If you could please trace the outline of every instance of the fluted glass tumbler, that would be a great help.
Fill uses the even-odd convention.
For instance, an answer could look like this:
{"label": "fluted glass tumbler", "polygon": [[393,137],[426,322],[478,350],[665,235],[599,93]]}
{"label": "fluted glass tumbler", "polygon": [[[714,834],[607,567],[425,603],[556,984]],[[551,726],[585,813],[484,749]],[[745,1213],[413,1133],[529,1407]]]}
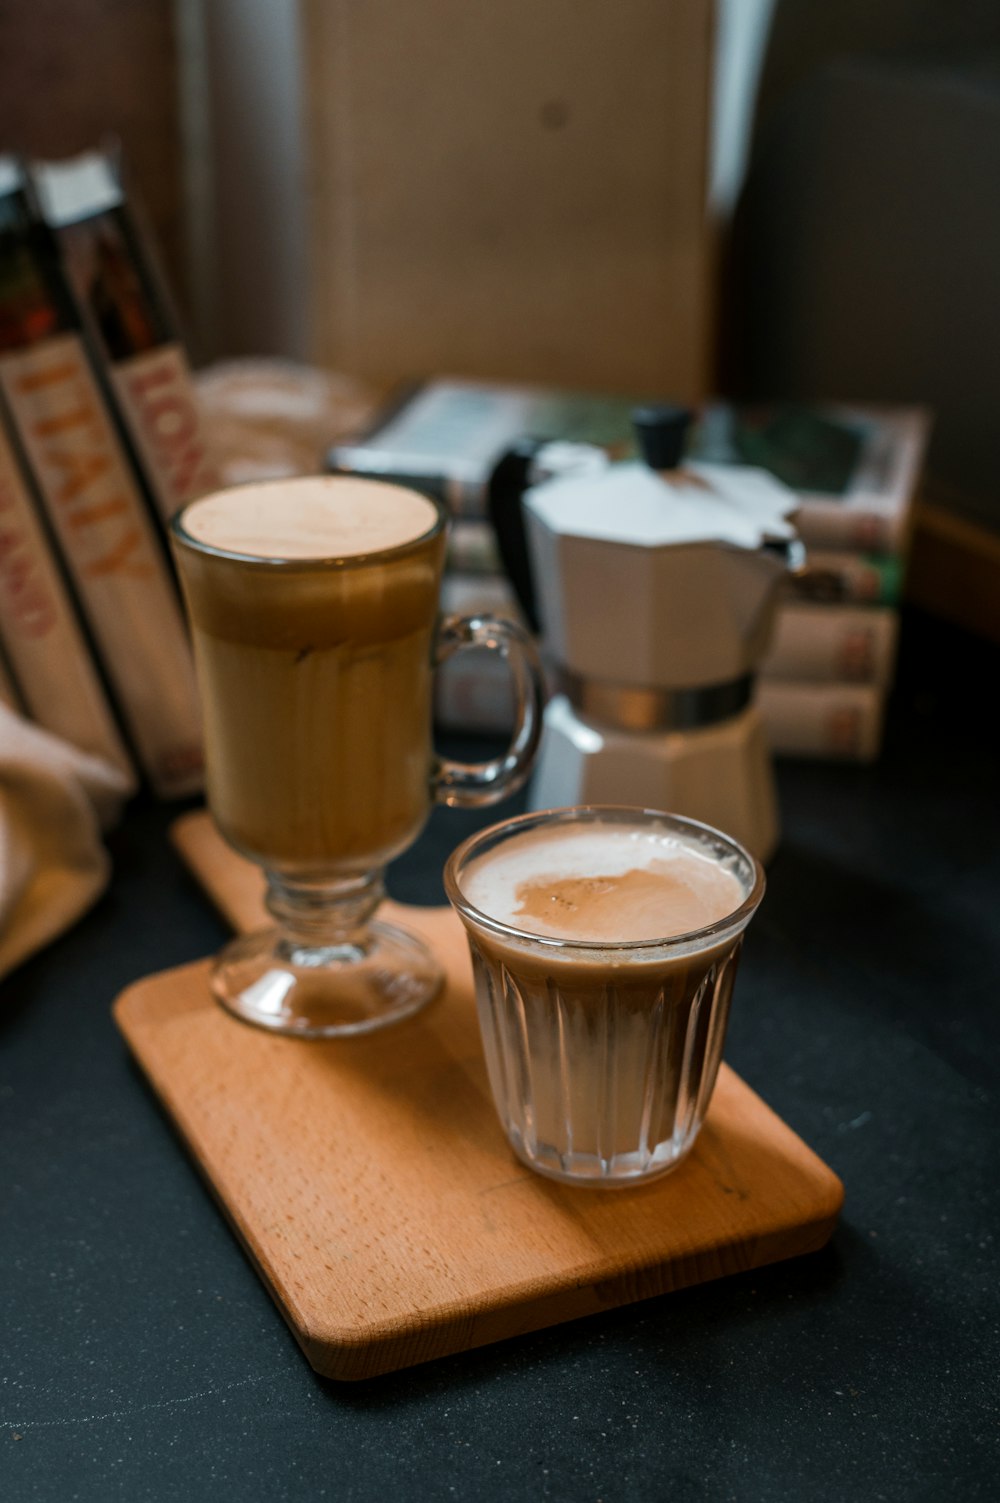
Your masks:
{"label": "fluted glass tumbler", "polygon": [[[583,806],[528,815],[498,824],[466,841],[451,857],[444,875],[448,896],[466,927],[473,963],[478,1011],[491,1088],[501,1123],[518,1158],[542,1174],[570,1184],[612,1187],[640,1183],[673,1169],[691,1149],[706,1115],[719,1067],[743,934],[764,893],[764,875],[758,862],[734,840],[700,823],[655,811],[627,808]],[[559,831],[582,824],[594,831],[645,828],[686,844],[734,876],[735,906],[720,920],[689,932],[635,942],[566,940],[530,932],[472,905],[464,885],[470,872],[501,855],[506,843],[531,831]],[[592,879],[602,881],[599,859]]]}
{"label": "fluted glass tumbler", "polygon": [[[237,1017],[273,1031],[306,1038],[362,1033],[410,1015],[435,995],[444,980],[438,962],[418,937],[373,917],[383,895],[384,866],[417,838],[432,804],[491,805],[515,789],[529,773],[540,730],[542,691],[538,658],[530,639],[513,623],[482,617],[437,619],[446,519],[441,506],[405,488],[347,477],[305,477],[232,488],[191,502],[172,523],[172,542],[191,625],[204,722],[208,805],[224,838],[265,871],[273,928],[235,940],[219,956],[211,980],[216,997]],[[512,741],[505,755],[483,764],[462,764],[436,757],[430,736],[434,665],[472,646],[497,650],[507,661],[518,701]]]}

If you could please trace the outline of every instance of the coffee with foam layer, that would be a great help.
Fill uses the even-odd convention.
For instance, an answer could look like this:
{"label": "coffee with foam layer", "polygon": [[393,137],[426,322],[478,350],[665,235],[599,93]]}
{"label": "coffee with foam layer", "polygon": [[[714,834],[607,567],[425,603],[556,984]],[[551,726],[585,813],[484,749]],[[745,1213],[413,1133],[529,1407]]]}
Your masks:
{"label": "coffee with foam layer", "polygon": [[459,848],[446,869],[447,890],[468,932],[487,1064],[496,1105],[514,1151],[536,1170],[571,1183],[626,1184],[663,1172],[681,1161],[695,1140],[715,1083],[743,932],[763,891],[762,875],[750,856],[729,838],[692,821],[640,809],[582,808],[543,812],[493,828]]}
{"label": "coffee with foam layer", "polygon": [[254,559],[313,560],[354,558],[411,544],[435,528],[438,512],[426,498],[405,488],[346,477],[305,477],[296,481],[294,487],[278,482],[246,485],[205,497],[187,508],[183,527],[188,536],[209,547]]}
{"label": "coffee with foam layer", "polygon": [[235,847],[272,869],[307,876],[378,868],[412,842],[426,818],[430,803],[432,646],[444,549],[444,519],[432,502],[404,488],[354,478],[318,477],[239,487],[195,501],[182,514],[175,536],[202,692],[209,802],[222,832]]}
{"label": "coffee with foam layer", "polygon": [[739,907],[745,894],[738,878],[703,850],[647,823],[637,826],[588,824],[536,829],[511,838],[494,851],[472,863],[463,876],[462,888],[470,903],[495,920],[529,933],[576,941],[627,944],[667,938],[696,931],[718,922]]}

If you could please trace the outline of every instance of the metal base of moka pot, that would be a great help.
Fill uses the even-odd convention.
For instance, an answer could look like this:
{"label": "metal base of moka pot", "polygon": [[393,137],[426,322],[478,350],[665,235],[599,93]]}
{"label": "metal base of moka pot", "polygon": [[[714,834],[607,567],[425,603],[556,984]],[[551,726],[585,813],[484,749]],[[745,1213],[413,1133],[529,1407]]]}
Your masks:
{"label": "metal base of moka pot", "polygon": [[566,694],[557,694],[546,707],[541,747],[529,791],[529,805],[533,810],[577,804],[617,803],[662,809],[703,821],[731,835],[764,863],[773,854],[780,834],[771,757],[758,711],[751,702],[735,715],[700,727],[681,730],[633,730],[603,723],[575,708]]}

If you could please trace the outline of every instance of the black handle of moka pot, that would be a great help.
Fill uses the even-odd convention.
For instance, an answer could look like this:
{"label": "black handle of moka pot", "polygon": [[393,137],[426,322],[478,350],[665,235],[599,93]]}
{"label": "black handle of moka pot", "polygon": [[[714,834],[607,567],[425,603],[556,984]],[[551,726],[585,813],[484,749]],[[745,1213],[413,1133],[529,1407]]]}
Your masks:
{"label": "black handle of moka pot", "polygon": [[528,549],[522,504],[523,493],[530,487],[532,462],[545,441],[538,439],[524,438],[502,454],[492,470],[487,485],[487,504],[489,517],[494,529],[501,560],[531,631],[538,633],[539,628],[535,588]]}

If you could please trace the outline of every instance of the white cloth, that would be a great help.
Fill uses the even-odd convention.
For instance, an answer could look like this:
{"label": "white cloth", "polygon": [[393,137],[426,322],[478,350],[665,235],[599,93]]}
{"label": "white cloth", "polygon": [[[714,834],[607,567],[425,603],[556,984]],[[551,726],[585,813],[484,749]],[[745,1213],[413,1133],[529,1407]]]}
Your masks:
{"label": "white cloth", "polygon": [[77,920],[104,890],[110,874],[110,860],[100,834],[118,818],[124,799],[133,789],[127,773],[62,741],[0,704],[0,977]]}

